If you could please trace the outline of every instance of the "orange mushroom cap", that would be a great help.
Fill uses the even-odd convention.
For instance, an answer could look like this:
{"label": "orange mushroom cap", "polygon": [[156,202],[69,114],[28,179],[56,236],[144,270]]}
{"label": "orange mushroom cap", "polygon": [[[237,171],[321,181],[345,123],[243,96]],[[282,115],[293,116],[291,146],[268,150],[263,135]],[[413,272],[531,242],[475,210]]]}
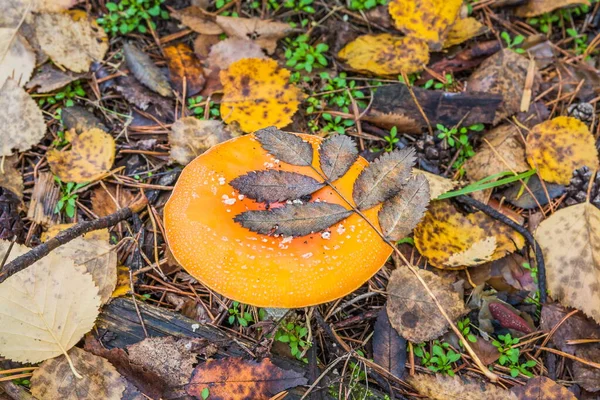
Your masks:
{"label": "orange mushroom cap", "polygon": [[[327,230],[300,237],[276,237],[254,233],[233,221],[235,215],[248,210],[264,210],[266,205],[240,195],[228,182],[251,171],[275,168],[280,170],[301,173],[322,180],[309,166],[301,167],[280,162],[264,150],[253,135],[246,135],[216,145],[185,167],[164,210],[166,236],[172,253],[185,270],[211,289],[227,297],[247,304],[263,307],[298,308],[323,303],[342,297],[358,288],[379,270],[391,254],[391,250],[372,228],[356,213]],[[368,162],[360,157],[345,175],[333,183],[346,199],[351,199],[353,183]],[[336,203],[350,208],[331,188],[326,187],[314,193],[311,201],[322,201]],[[314,151],[313,164],[318,170],[318,146],[322,139],[312,135],[298,135],[312,145]],[[377,216],[379,206],[363,212],[374,225],[378,227]]]}

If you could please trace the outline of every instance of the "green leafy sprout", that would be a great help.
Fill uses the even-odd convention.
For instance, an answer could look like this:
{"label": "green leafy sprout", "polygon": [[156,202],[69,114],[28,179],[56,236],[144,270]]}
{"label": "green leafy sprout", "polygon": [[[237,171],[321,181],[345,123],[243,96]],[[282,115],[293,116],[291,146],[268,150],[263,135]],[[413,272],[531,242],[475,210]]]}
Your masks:
{"label": "green leafy sprout", "polygon": [[231,3],[234,1],[232,0],[216,0],[215,5],[217,9],[217,13],[223,16],[238,17],[239,17],[238,13],[237,12],[228,10],[220,11],[219,10]]}
{"label": "green leafy sprout", "polygon": [[400,140],[397,136],[397,127],[395,126],[393,127],[392,127],[388,135],[383,138],[386,142],[386,144],[384,150],[387,152],[391,152],[399,141]]}
{"label": "green leafy sprout", "polygon": [[312,345],[308,340],[308,330],[306,326],[292,322],[288,322],[281,325],[275,334],[275,340],[279,342],[289,344],[291,355],[298,359],[308,364],[308,359],[304,357],[304,355]]}
{"label": "green leafy sprout", "polygon": [[348,7],[350,10],[357,11],[369,10],[374,8],[380,5],[384,5],[387,4],[387,0],[350,0],[349,6]]}
{"label": "green leafy sprout", "polygon": [[315,68],[327,67],[328,62],[324,54],[330,47],[324,43],[320,43],[315,46],[313,46],[308,43],[309,37],[303,34],[298,36],[293,40],[288,38],[286,41],[287,47],[285,52],[286,64],[288,67],[292,67],[297,70],[303,70],[309,73]]}
{"label": "green leafy sprout", "polygon": [[[466,337],[468,341],[474,343],[477,341],[477,337],[471,333],[471,329],[470,324],[471,322],[469,318],[463,318],[465,319],[457,321],[457,325],[458,329],[462,332],[463,337]],[[459,343],[461,347],[464,347],[462,340]]]}
{"label": "green leafy sprout", "polygon": [[577,55],[581,55],[585,53],[588,47],[588,34],[580,34],[577,30],[573,28],[568,28],[570,29],[566,29],[566,33],[573,39],[574,45],[574,50]]}
{"label": "green leafy sprout", "polygon": [[525,50],[517,46],[521,45],[524,41],[524,39],[525,39],[523,35],[518,35],[513,38],[512,39],[508,32],[504,31],[500,34],[500,35],[503,40],[505,41],[507,48],[514,51],[519,54],[521,54],[525,53]]}
{"label": "green leafy sprout", "polygon": [[210,394],[210,392],[208,386],[201,391],[201,399],[203,400],[207,400],[209,398]]}
{"label": "green leafy sprout", "polygon": [[532,26],[538,27],[539,31],[546,34],[551,32],[553,25],[559,23],[560,19],[560,16],[554,13],[545,13],[537,17],[531,18],[527,20],[528,24]]}
{"label": "green leafy sprout", "polygon": [[[433,79],[428,80],[423,86],[423,88],[428,89],[432,88],[432,87],[437,90],[446,90],[450,89],[454,87],[454,79],[452,75],[448,73],[449,74],[445,74],[445,82],[436,82],[435,83]],[[410,76],[409,79],[410,81]]]}
{"label": "green leafy sprout", "polygon": [[117,2],[107,2],[105,5],[108,13],[97,19],[98,24],[103,27],[108,34],[115,36],[119,34],[124,35],[136,31],[140,33],[147,33],[147,28],[144,22],[147,22],[155,30],[157,25],[151,19],[155,17],[159,17],[165,20],[169,18],[169,13],[161,8],[165,0],[122,0]]}
{"label": "green leafy sprout", "polygon": [[414,350],[414,354],[421,359],[421,364],[432,371],[451,376],[454,376],[452,364],[456,363],[461,358],[461,354],[454,351],[448,343],[441,343],[436,340],[433,345],[430,353],[425,349],[425,343],[417,344]]}
{"label": "green leafy sprout", "polygon": [[511,377],[517,377],[520,373],[531,378],[534,374],[528,369],[533,367],[537,364],[535,360],[529,360],[523,363],[520,363],[520,350],[514,346],[518,344],[520,340],[519,338],[512,338],[510,334],[499,335],[497,340],[492,341],[492,343],[498,350],[500,354],[498,361],[500,365],[507,366],[510,370]]}
{"label": "green leafy sprout", "polygon": [[57,214],[61,213],[64,209],[65,214],[70,218],[72,218],[75,216],[76,204],[76,200],[78,199],[78,195],[76,192],[87,185],[87,183],[81,183],[77,184],[73,182],[64,183],[58,176],[54,176],[55,182],[59,185],[61,193],[61,197],[58,201],[55,207],[54,212]]}
{"label": "green leafy sprout", "polygon": [[206,119],[206,108],[208,105],[208,119],[216,119],[220,118],[220,106],[213,101],[208,101],[202,96],[195,96],[187,99],[187,103],[188,108],[197,118],[202,119]]}
{"label": "green leafy sprout", "polygon": [[459,153],[453,165],[453,168],[457,169],[461,168],[465,161],[475,154],[473,147],[469,140],[469,131],[476,132],[481,132],[484,128],[484,124],[476,124],[466,127],[459,128],[458,126],[448,128],[441,124],[437,124],[438,133],[437,137],[446,142],[451,147],[455,148]]}
{"label": "green leafy sprout", "polygon": [[255,322],[254,318],[250,312],[248,306],[240,303],[236,301],[233,301],[230,308],[228,310],[229,315],[228,319],[229,325],[234,325],[236,321],[240,326],[244,327],[248,327],[250,324]]}
{"label": "green leafy sprout", "polygon": [[302,12],[306,13],[311,14],[315,13],[315,10],[313,6],[314,0],[287,0],[283,3],[283,7],[290,9],[296,12]]}
{"label": "green leafy sprout", "polygon": [[61,103],[66,107],[71,107],[75,104],[74,101],[77,97],[84,97],[87,95],[85,91],[82,87],[80,81],[74,81],[63,88],[59,91],[53,94],[39,96],[41,97],[38,101],[38,105],[42,106],[46,104],[52,105],[63,102]]}

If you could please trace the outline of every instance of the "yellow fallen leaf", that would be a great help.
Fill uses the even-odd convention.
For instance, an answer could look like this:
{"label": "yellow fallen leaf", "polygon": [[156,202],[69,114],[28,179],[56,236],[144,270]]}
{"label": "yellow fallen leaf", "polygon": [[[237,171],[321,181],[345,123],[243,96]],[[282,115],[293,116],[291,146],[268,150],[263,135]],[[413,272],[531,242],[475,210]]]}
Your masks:
{"label": "yellow fallen leaf", "polygon": [[527,136],[526,150],[527,160],[531,167],[536,169],[543,180],[564,185],[569,184],[574,170],[586,166],[593,170],[599,167],[599,161],[594,138],[585,124],[576,118],[561,116],[541,123],[535,126]]}
{"label": "yellow fallen leaf", "polygon": [[101,177],[110,170],[114,162],[116,147],[114,139],[108,134],[99,129],[95,128],[78,135],[73,131],[68,131],[65,136],[66,140],[70,142],[72,146],[70,150],[64,151],[59,151],[55,149],[47,151],[47,159],[53,173],[59,177],[62,181],[67,182],[85,183],[93,181]]}
{"label": "yellow fallen leaf", "polygon": [[472,38],[483,34],[487,32],[488,28],[473,17],[466,17],[468,18],[458,19],[449,31],[443,46],[444,49],[464,42]]}
{"label": "yellow fallen leaf", "polygon": [[496,238],[491,236],[471,244],[471,247],[459,253],[452,254],[448,260],[446,265],[452,268],[459,268],[463,266],[472,264],[474,262],[478,263],[490,261],[496,249]]}
{"label": "yellow fallen leaf", "polygon": [[385,33],[376,35],[367,35],[361,36],[348,44],[338,53],[338,57],[343,60],[354,70],[364,72],[369,72],[378,75],[396,75],[404,72],[408,74],[419,72],[422,70],[429,60],[429,51],[426,43],[419,39],[411,37],[400,37]]}
{"label": "yellow fallen leaf", "polygon": [[117,284],[115,289],[111,295],[112,298],[114,298],[126,295],[131,289],[130,271],[128,267],[122,266],[117,266]]}
{"label": "yellow fallen leaf", "polygon": [[440,50],[450,29],[456,20],[459,11],[462,4],[462,0],[391,0],[389,4],[389,12],[394,21],[395,27],[409,36],[427,41],[431,50],[435,51]]}
{"label": "yellow fallen leaf", "polygon": [[427,180],[429,184],[430,190],[430,199],[433,200],[445,193],[454,189],[458,186],[457,182],[447,178],[414,168],[413,167],[412,172],[413,175],[421,174],[424,175]]}
{"label": "yellow fallen leaf", "polygon": [[265,59],[248,58],[237,61],[231,64],[228,69],[220,72],[220,77],[224,94],[221,102],[220,111],[221,117],[226,123],[237,122],[242,130],[249,133],[270,126],[281,128],[289,124],[293,115],[297,110],[303,95],[298,88],[289,82],[290,73],[287,69],[280,68],[275,60]]}

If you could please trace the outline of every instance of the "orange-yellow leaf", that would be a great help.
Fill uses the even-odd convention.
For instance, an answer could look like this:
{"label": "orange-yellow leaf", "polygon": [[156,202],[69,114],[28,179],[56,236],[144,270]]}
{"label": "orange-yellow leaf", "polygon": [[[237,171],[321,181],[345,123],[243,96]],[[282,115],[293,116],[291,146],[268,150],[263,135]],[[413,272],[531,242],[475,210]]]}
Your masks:
{"label": "orange-yellow leaf", "polygon": [[205,78],[203,74],[203,69],[200,61],[196,56],[190,47],[182,43],[164,48],[164,53],[167,59],[171,80],[177,90],[182,94],[185,81],[186,90],[185,92],[187,96],[192,96],[200,92],[204,86],[205,82]]}
{"label": "orange-yellow leaf", "polygon": [[443,48],[447,48],[464,42],[472,38],[483,34],[487,32],[488,28],[473,17],[468,17],[466,18],[457,20],[448,33],[448,34],[444,43]]}

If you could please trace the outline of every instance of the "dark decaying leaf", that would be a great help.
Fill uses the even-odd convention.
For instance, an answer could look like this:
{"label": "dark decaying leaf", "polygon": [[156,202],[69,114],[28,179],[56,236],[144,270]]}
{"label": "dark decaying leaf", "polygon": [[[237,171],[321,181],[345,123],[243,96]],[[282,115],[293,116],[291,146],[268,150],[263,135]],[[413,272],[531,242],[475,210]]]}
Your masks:
{"label": "dark decaying leaf", "polygon": [[385,154],[367,166],[361,173],[354,184],[353,191],[353,198],[356,205],[360,210],[368,209],[396,195],[406,182],[411,173],[411,169],[414,164],[416,159],[414,149],[402,149]]}
{"label": "dark decaying leaf", "polygon": [[276,158],[282,161],[293,165],[306,166],[311,166],[313,157],[313,149],[311,144],[301,139],[300,137],[290,133],[284,132],[274,127],[268,127],[255,132],[255,136],[263,148]]}
{"label": "dark decaying leaf", "polygon": [[409,235],[423,217],[430,199],[428,179],[423,175],[419,174],[410,178],[402,190],[395,196],[385,201],[378,215],[379,223],[386,238],[391,241],[397,241]]}
{"label": "dark decaying leaf", "polygon": [[190,47],[183,43],[176,44],[178,45],[169,46],[164,48],[164,53],[166,57],[172,83],[179,93],[184,93],[184,81],[185,83],[185,95],[190,96],[196,95],[204,88],[205,80],[203,69],[201,62],[196,56]]}
{"label": "dark decaying leaf", "polygon": [[343,135],[335,135],[329,137],[323,141],[319,149],[320,165],[322,171],[329,181],[334,181],[344,175],[358,158],[358,150],[355,143],[350,137]]}
{"label": "dark decaying leaf", "polygon": [[515,394],[519,400],[576,400],[575,395],[563,386],[546,377],[538,376],[528,380],[526,386],[514,386],[510,391]]}
{"label": "dark decaying leaf", "polygon": [[150,89],[163,96],[168,97],[172,96],[172,91],[168,81],[157,66],[152,61],[149,56],[141,51],[134,45],[127,43],[123,45],[125,60],[129,69],[138,80],[144,85]]}
{"label": "dark decaying leaf", "polygon": [[202,391],[208,388],[209,400],[256,399],[267,399],[287,389],[306,384],[307,380],[302,373],[282,369],[273,364],[269,359],[265,359],[260,362],[231,357],[218,360],[209,360],[198,365],[193,372],[190,382],[186,387],[187,394],[203,400]]}
{"label": "dark decaying leaf", "polygon": [[391,326],[385,306],[380,310],[374,327],[373,342],[373,357],[375,362],[389,371],[396,377],[401,378],[404,372],[406,357],[406,340],[398,334],[398,332]]}
{"label": "dark decaying leaf", "polygon": [[237,177],[229,183],[243,195],[260,202],[279,202],[289,200],[297,199],[310,194],[323,187],[324,183],[319,182],[313,178],[308,176],[293,172],[274,170],[267,170],[263,171],[252,171],[247,174]]}
{"label": "dark decaying leaf", "polygon": [[254,232],[266,235],[273,234],[286,236],[303,236],[324,230],[352,214],[352,212],[337,204],[320,202],[318,203],[289,204],[282,207],[269,210],[259,211],[247,211],[237,215],[234,220],[246,228]]}
{"label": "dark decaying leaf", "polygon": [[63,126],[67,130],[75,129],[76,133],[80,134],[86,131],[96,128],[104,131],[108,131],[108,129],[93,113],[82,107],[76,105],[71,107],[64,107],[61,114]]}

